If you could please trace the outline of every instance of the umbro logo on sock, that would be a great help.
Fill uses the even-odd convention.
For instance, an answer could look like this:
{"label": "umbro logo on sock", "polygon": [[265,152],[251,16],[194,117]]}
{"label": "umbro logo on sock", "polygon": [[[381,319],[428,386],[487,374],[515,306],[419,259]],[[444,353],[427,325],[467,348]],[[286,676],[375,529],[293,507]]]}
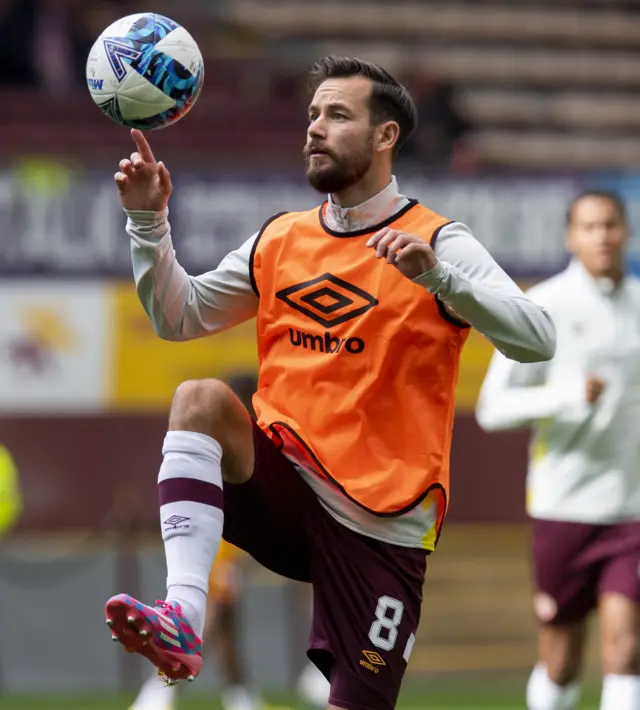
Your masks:
{"label": "umbro logo on sock", "polygon": [[172,515],[162,523],[166,526],[165,531],[181,529],[185,529],[190,527],[187,521],[192,520],[188,517],[176,515]]}

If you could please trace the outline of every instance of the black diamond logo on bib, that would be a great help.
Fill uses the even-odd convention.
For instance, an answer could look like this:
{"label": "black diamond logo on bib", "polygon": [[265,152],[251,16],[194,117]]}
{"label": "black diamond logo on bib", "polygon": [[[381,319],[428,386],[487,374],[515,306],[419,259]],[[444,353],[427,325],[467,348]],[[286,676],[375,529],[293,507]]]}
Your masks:
{"label": "black diamond logo on bib", "polygon": [[335,326],[362,315],[378,304],[378,300],[362,289],[331,274],[327,273],[319,277],[284,289],[276,293],[276,297],[311,319],[327,328]]}

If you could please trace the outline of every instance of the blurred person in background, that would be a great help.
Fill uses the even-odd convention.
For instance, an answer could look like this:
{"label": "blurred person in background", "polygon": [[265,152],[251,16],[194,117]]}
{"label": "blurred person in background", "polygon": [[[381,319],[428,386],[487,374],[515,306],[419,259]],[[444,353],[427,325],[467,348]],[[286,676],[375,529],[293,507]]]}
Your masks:
{"label": "blurred person in background", "polygon": [[624,254],[629,232],[624,204],[617,193],[590,191],[579,196],[568,206],[567,246],[573,257],[566,271],[532,288],[527,294],[551,313],[558,331],[557,356],[549,363],[520,364],[495,352],[477,404],[477,421],[487,432],[529,427],[534,430],[527,481],[527,510],[533,521],[534,608],[539,622],[539,659],[527,686],[528,710],[572,710],[577,707],[587,619],[592,610],[598,609],[604,679],[600,710],[640,710],[640,280],[625,273]]}
{"label": "blurred person in background", "polygon": [[7,447],[0,443],[0,542],[9,535],[14,526],[19,522],[23,507],[18,468],[11,453]]}
{"label": "blurred person in background", "polygon": [[4,537],[17,523],[21,515],[23,506],[20,485],[18,468],[8,448],[0,443],[0,538]]}
{"label": "blurred person in background", "polygon": [[550,359],[555,351],[555,329],[546,311],[525,296],[463,224],[450,221],[403,195],[393,174],[394,156],[416,125],[416,108],[407,90],[380,66],[353,58],[325,57],[314,64],[304,153],[308,182],[327,199],[312,211],[277,214],[214,270],[192,278],[178,263],[171,240],[167,211],[172,179],[139,130],[131,132],[138,150],[121,162],[115,180],[128,221],[137,294],[161,338],[190,341],[258,317],[259,386],[253,400],[258,417],[257,424],[227,385],[214,379],[185,382],[177,390],[171,406],[158,483],[168,576],[167,599],[153,608],[123,593],[108,599],[104,613],[114,639],[153,662],[171,683],[196,677],[202,666],[201,642],[206,606],[207,578],[222,536],[278,575],[313,584],[314,614],[307,655],[332,684],[328,708],[394,709],[418,629],[428,554],[435,549],[447,509],[454,397],[460,354],[472,325],[512,358],[528,362]]}

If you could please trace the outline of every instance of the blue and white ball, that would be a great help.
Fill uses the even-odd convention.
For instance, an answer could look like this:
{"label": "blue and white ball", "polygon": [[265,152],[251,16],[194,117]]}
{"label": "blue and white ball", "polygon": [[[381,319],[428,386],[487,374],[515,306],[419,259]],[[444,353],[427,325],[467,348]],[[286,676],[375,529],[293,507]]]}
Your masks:
{"label": "blue and white ball", "polygon": [[88,57],[86,71],[89,90],[94,101],[107,116],[118,123],[133,128],[149,130],[167,127],[183,117],[195,103],[201,91],[204,79],[204,65],[202,55],[193,37],[181,26],[169,18],[154,13],[144,13],[127,16],[113,23],[97,39]]}

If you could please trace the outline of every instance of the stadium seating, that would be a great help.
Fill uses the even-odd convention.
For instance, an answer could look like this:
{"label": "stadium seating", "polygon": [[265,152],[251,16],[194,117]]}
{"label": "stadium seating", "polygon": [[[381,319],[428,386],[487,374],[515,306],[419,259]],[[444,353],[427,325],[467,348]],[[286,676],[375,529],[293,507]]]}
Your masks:
{"label": "stadium seating", "polygon": [[627,3],[541,3],[536,0],[513,0],[509,3],[442,2],[406,0],[394,3],[392,12],[385,3],[373,0],[345,3],[333,0],[321,4],[291,0],[237,0],[228,5],[228,21],[253,24],[280,47],[311,53],[356,54],[382,63],[399,72],[409,65],[420,66],[457,87],[460,109],[474,127],[473,140],[482,162],[489,165],[543,168],[637,166],[638,152],[633,139],[640,115],[634,95],[640,83],[635,51],[640,37],[640,6]]}
{"label": "stadium seating", "polygon": [[[640,83],[636,50],[640,37],[640,5],[612,0],[603,3],[557,2],[533,0],[487,1],[397,0],[392,11],[384,0],[328,1],[319,4],[304,0],[239,0],[216,4],[187,0],[184,22],[199,27],[201,42],[207,54],[206,88],[198,105],[187,120],[153,137],[165,157],[200,163],[259,163],[298,166],[304,122],[303,75],[313,58],[326,53],[357,55],[377,61],[397,72],[422,70],[454,87],[456,107],[471,126],[470,140],[481,164],[485,167],[554,170],[638,166],[640,150],[636,137],[640,114],[636,99]],[[38,92],[7,93],[0,92],[3,108],[2,155],[6,158],[25,152],[80,152],[85,160],[120,154],[126,138],[119,127],[109,124],[80,89],[75,95],[45,102]],[[42,110],[47,114],[48,130],[42,131]]]}

